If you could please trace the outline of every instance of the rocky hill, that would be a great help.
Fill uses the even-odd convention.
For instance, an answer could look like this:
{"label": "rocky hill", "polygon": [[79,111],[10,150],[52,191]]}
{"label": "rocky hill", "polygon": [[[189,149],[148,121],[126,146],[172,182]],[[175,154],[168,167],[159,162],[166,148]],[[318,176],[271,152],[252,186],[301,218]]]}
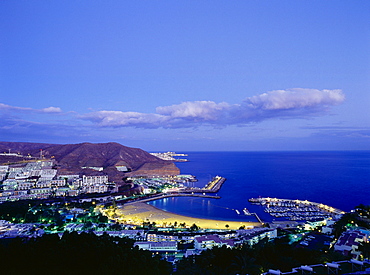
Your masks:
{"label": "rocky hill", "polygon": [[[17,142],[0,142],[0,153],[7,152],[18,153],[24,157],[0,154],[0,163],[15,162],[32,158],[39,159],[41,155],[46,159],[55,159],[57,163],[59,173],[97,174],[99,172],[87,167],[101,167],[104,169],[101,173],[108,174],[113,181],[120,182],[123,177],[135,175],[174,175],[179,174],[179,170],[173,162],[162,160],[154,156],[143,150],[136,148],[127,147],[117,143],[100,143],[96,144],[88,143],[59,145],[57,144],[31,143]],[[115,166],[125,166],[129,169],[130,173],[119,172]]]}

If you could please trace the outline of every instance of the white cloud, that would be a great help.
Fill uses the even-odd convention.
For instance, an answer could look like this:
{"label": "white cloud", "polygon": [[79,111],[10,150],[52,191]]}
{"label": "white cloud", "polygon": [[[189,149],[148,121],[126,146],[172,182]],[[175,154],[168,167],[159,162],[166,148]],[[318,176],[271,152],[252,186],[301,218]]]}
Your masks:
{"label": "white cloud", "polygon": [[49,107],[41,109],[35,109],[27,107],[21,107],[8,105],[1,103],[0,104],[0,110],[11,111],[32,112],[30,113],[60,113],[62,112],[61,108],[57,107]]}
{"label": "white cloud", "polygon": [[168,116],[172,118],[195,118],[200,120],[209,121],[213,121],[218,119],[220,114],[225,110],[229,108],[229,105],[226,103],[220,103],[218,104],[212,101],[197,101],[193,102],[184,102],[178,105],[174,105],[161,107],[156,108],[157,113]]}
{"label": "white cloud", "polygon": [[48,113],[60,113],[62,112],[61,108],[57,107],[46,107],[48,108],[44,108],[40,110],[41,112]]}
{"label": "white cloud", "polygon": [[156,107],[156,113],[149,114],[134,112],[110,111],[102,111],[81,115],[80,118],[91,121],[99,126],[110,127],[126,127],[131,126],[145,128],[180,128],[195,127],[202,124],[205,125],[222,126],[247,124],[252,122],[265,120],[271,118],[303,118],[321,114],[331,106],[337,105],[343,102],[345,97],[341,90],[324,90],[295,88],[295,89],[269,91],[259,95],[247,98],[239,104],[230,105],[224,102],[218,103],[211,101],[204,101],[184,102],[176,105]]}
{"label": "white cloud", "polygon": [[277,90],[265,93],[255,96],[247,98],[244,102],[252,109],[274,110],[293,109],[297,109],[311,107],[322,107],[339,104],[343,102],[345,98],[343,93],[339,90],[325,90],[307,89],[298,88],[294,89],[282,90]]}
{"label": "white cloud", "polygon": [[12,106],[1,103],[0,104],[0,110],[10,111],[14,110],[18,111],[16,110],[23,111],[28,111],[32,110],[31,108],[27,108],[21,107]]}
{"label": "white cloud", "polygon": [[110,111],[109,111],[100,111],[78,116],[83,119],[89,120],[96,123],[100,126],[109,127],[122,127],[126,126],[149,127],[149,128],[156,127],[160,127],[160,123],[164,122],[167,118],[163,116],[156,114],[147,114],[135,112]]}

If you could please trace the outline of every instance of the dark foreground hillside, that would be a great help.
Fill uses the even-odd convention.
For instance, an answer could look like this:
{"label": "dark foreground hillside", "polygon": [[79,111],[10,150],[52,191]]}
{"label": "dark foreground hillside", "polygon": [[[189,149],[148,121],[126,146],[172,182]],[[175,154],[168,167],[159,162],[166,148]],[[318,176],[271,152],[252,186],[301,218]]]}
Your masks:
{"label": "dark foreground hillside", "polygon": [[64,233],[61,239],[57,234],[51,235],[45,235],[41,238],[24,240],[20,238],[12,239],[4,239],[0,240],[0,252],[1,274],[80,274],[123,274],[127,275],[136,274],[143,274],[162,275],[170,274],[172,269],[171,264],[157,256],[153,257],[151,252],[137,249],[133,247],[133,241],[125,238],[111,237],[107,235],[103,235],[99,237],[91,233],[83,233],[79,234],[73,232],[71,233]]}
{"label": "dark foreground hillside", "polygon": [[194,274],[225,275],[247,274],[258,275],[271,268],[278,269],[286,272],[295,267],[307,264],[315,264],[337,260],[343,260],[343,256],[332,252],[326,252],[295,247],[286,243],[287,239],[279,239],[273,242],[262,241],[254,247],[245,246],[237,248],[230,248],[222,247],[204,251],[200,255],[184,258],[177,263],[175,273],[172,265],[157,255],[153,257],[151,252],[133,247],[134,241],[126,238],[111,237],[106,234],[98,237],[92,233],[83,233],[79,234],[75,232],[69,233],[65,232],[61,238],[56,234],[43,236],[39,238],[23,239],[0,239],[0,252],[1,274],[92,274],[158,275],[175,274],[183,275]]}

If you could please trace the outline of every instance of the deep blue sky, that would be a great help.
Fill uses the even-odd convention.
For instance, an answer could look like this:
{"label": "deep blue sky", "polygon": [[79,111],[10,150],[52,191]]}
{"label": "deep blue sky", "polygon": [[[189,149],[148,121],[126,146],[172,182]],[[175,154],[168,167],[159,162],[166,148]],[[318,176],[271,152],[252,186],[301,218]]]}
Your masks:
{"label": "deep blue sky", "polygon": [[14,1],[2,0],[0,4],[0,140],[58,143],[103,142],[115,141],[127,146],[138,147],[148,151],[233,150],[345,150],[370,149],[370,1],[364,1]]}

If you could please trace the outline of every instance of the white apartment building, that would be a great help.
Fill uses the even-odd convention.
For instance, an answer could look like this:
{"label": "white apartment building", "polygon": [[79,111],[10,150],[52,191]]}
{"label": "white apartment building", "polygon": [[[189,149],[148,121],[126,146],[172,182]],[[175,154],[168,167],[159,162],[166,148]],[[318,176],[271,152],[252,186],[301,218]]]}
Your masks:
{"label": "white apartment building", "polygon": [[177,250],[177,242],[165,241],[163,242],[135,242],[135,246],[138,246],[140,249],[152,251],[156,251],[161,252],[159,251],[168,252],[176,252]]}
{"label": "white apartment building", "polygon": [[83,187],[83,191],[87,193],[104,193],[108,191],[108,186],[105,184],[91,184]]}
{"label": "white apartment building", "polygon": [[99,176],[87,176],[83,175],[83,177],[82,181],[83,185],[95,184],[99,184],[108,183],[108,177],[107,175]]}
{"label": "white apartment building", "polygon": [[16,190],[18,187],[18,182],[14,179],[8,179],[4,181],[2,185],[3,187],[4,192],[6,190]]}
{"label": "white apartment building", "polygon": [[6,179],[6,175],[8,174],[1,172],[0,173],[0,181],[2,181]]}
{"label": "white apartment building", "polygon": [[357,258],[361,253],[359,250],[360,243],[365,242],[367,242],[368,238],[366,233],[360,230],[348,230],[350,231],[343,232],[334,246],[334,250],[336,251],[340,251],[343,255],[352,255],[352,257],[356,257]]}
{"label": "white apartment building", "polygon": [[243,230],[238,230],[238,235],[239,239],[243,242],[248,244],[252,246],[253,245],[257,243],[264,238],[273,239],[277,237],[277,229],[263,228],[253,228],[255,229]]}
{"label": "white apartment building", "polygon": [[3,165],[1,166],[0,167],[0,173],[7,173],[9,169],[9,166],[7,165]]}
{"label": "white apartment building", "polygon": [[47,180],[51,180],[56,176],[57,170],[55,169],[42,169],[40,175],[40,180],[44,180],[43,179]]}
{"label": "white apartment building", "polygon": [[35,186],[35,182],[34,181],[30,181],[24,180],[22,181],[18,181],[18,188],[16,189],[21,190],[27,190],[33,188]]}
{"label": "white apartment building", "polygon": [[50,188],[51,186],[51,181],[43,180],[39,180],[35,185],[36,188]]}
{"label": "white apartment building", "polygon": [[52,192],[51,188],[34,188],[30,190],[30,193],[33,194],[43,194],[50,193]]}
{"label": "white apartment building", "polygon": [[30,173],[30,177],[40,177],[41,175],[41,169],[37,169],[35,170],[31,170]]}
{"label": "white apartment building", "polygon": [[234,245],[234,241],[231,239],[226,240],[222,240],[218,235],[203,235],[205,236],[195,237],[194,242],[194,248],[198,250],[202,250],[211,249],[216,246],[219,247],[225,245],[228,247],[233,247]]}
{"label": "white apartment building", "polygon": [[55,180],[51,180],[50,182],[52,187],[62,187],[66,185],[66,183],[64,179],[59,179]]}

